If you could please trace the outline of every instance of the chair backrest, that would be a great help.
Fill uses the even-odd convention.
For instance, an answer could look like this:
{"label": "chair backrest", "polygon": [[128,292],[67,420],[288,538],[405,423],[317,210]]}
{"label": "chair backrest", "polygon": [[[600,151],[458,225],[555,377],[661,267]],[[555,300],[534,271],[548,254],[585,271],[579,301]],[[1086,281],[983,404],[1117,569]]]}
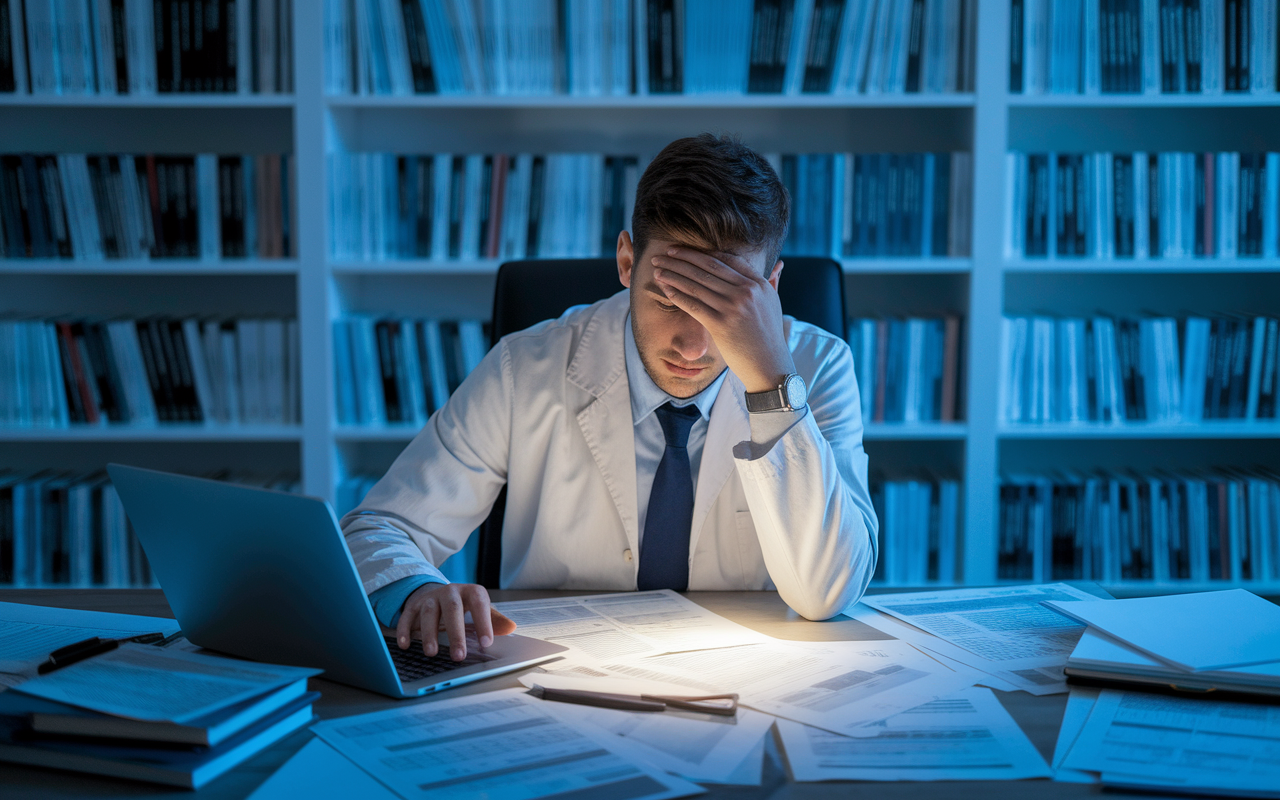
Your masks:
{"label": "chair backrest", "polygon": [[[572,306],[589,304],[608,297],[620,290],[614,258],[589,258],[585,259],[529,260],[508,262],[501,265],[496,280],[491,330],[494,344],[505,335],[559,315]],[[779,296],[784,313],[818,326],[843,338],[846,332],[843,274],[840,263],[828,257],[786,257],[783,277],[779,284]],[[479,549],[475,581],[491,589],[500,588],[501,538],[506,496],[505,486],[479,530]]]}

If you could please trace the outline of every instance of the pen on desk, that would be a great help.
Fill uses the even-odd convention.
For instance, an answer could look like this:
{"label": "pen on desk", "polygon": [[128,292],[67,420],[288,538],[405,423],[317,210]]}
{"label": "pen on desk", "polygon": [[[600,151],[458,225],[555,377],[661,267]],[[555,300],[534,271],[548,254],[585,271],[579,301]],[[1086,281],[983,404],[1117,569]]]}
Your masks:
{"label": "pen on desk", "polygon": [[544,700],[577,704],[605,708],[634,711],[660,712],[665,710],[667,705],[662,702],[646,700],[627,695],[579,690],[545,688],[536,684],[530,689],[529,694]]}
{"label": "pen on desk", "polygon": [[117,649],[121,643],[130,642],[146,644],[165,640],[164,633],[142,633],[134,636],[117,639],[106,639],[96,636],[59,648],[51,652],[47,660],[38,666],[37,673],[43,675],[84,660]]}

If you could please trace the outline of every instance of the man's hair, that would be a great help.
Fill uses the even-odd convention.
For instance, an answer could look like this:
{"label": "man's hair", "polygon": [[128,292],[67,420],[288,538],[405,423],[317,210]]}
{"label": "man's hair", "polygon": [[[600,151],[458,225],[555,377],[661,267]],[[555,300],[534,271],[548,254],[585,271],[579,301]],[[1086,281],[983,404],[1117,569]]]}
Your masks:
{"label": "man's hair", "polygon": [[632,220],[632,234],[636,258],[640,258],[650,239],[659,238],[720,252],[764,249],[766,277],[778,259],[789,226],[790,200],[786,189],[767,160],[735,138],[704,133],[698,136],[679,139],[666,146],[648,166],[638,184]]}

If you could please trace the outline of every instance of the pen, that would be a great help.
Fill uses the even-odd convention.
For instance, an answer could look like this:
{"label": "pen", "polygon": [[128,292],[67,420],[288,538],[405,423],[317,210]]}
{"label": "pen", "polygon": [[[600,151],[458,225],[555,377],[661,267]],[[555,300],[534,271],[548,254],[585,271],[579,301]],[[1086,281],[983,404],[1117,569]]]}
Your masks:
{"label": "pen", "polygon": [[42,675],[115,649],[123,642],[132,642],[146,644],[155,643],[166,639],[163,633],[146,633],[119,639],[106,639],[96,636],[59,648],[51,652],[47,660],[38,666],[37,672]]}
{"label": "pen", "polygon": [[666,704],[659,701],[651,701],[628,695],[578,690],[546,688],[536,684],[530,689],[529,694],[544,700],[578,704],[597,707],[633,711],[660,712],[666,710]]}

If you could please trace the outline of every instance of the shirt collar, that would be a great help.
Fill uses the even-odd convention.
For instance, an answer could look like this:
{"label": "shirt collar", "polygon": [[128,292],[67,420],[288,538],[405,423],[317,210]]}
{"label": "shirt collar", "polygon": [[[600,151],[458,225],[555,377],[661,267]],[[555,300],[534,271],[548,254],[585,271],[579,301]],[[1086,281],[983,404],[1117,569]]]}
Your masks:
{"label": "shirt collar", "polygon": [[644,366],[635,341],[629,313],[624,324],[625,356],[633,418],[633,424],[637,425],[656,409],[669,402],[678,407],[694,404],[704,420],[709,420],[711,411],[728,371],[724,369],[714,381],[699,393],[691,398],[676,398],[668,394],[654,382]]}

